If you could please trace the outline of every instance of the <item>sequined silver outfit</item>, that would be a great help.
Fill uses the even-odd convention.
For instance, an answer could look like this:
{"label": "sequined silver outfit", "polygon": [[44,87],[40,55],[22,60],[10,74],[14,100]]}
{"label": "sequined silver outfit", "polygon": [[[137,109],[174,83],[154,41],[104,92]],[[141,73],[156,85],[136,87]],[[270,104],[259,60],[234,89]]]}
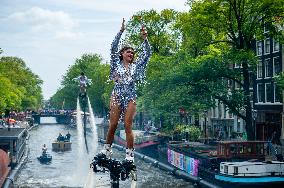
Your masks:
{"label": "sequined silver outfit", "polygon": [[121,38],[122,32],[119,32],[112,43],[111,48],[110,75],[110,79],[116,81],[112,92],[112,96],[120,106],[123,112],[124,112],[130,100],[135,102],[137,96],[136,93],[136,89],[135,85],[138,81],[142,81],[145,76],[145,69],[151,55],[150,45],[147,39],[142,43],[143,50],[135,62],[129,64],[128,71],[124,66],[122,62],[119,57],[118,46],[120,38]]}

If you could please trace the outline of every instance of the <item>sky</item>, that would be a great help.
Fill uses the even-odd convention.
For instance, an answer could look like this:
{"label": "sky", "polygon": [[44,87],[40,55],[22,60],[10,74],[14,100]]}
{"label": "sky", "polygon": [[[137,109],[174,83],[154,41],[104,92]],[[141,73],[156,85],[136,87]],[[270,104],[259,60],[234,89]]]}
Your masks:
{"label": "sky", "polygon": [[62,80],[62,76],[67,72],[69,66],[75,63],[76,59],[81,57],[84,53],[95,53],[101,55],[105,61],[109,61],[109,55],[110,45],[114,37],[119,30],[123,17],[127,21],[138,11],[153,9],[159,11],[169,8],[179,11],[187,11],[189,8],[185,4],[187,0],[103,0],[20,0],[0,0],[0,47],[3,51],[2,56],[15,56],[23,59],[28,67],[44,81],[42,87],[44,99],[48,99],[55,94],[59,87]]}

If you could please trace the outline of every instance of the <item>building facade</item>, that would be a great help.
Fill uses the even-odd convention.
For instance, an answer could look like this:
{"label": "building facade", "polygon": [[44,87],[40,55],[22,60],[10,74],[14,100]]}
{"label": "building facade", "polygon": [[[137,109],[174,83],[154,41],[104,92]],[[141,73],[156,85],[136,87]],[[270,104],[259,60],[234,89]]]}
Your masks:
{"label": "building facade", "polygon": [[283,71],[283,64],[284,60],[283,57],[283,48],[281,44],[276,40],[272,38],[268,37],[263,40],[256,41],[256,54],[258,58],[258,62],[256,76],[254,84],[254,108],[256,111],[256,117],[255,121],[256,127],[256,136],[257,140],[273,140],[271,141],[279,145],[281,135],[282,123],[283,101],[282,92],[277,85],[273,77]]}

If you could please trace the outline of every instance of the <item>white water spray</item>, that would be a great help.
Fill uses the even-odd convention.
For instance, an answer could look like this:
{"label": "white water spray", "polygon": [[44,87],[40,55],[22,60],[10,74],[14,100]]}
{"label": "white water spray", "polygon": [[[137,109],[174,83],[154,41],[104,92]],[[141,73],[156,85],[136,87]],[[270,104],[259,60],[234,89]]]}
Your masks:
{"label": "white water spray", "polygon": [[78,134],[77,139],[78,137],[78,152],[79,156],[80,154],[81,156],[84,151],[83,150],[84,141],[83,140],[84,137],[83,132],[83,124],[81,114],[81,110],[80,105],[79,98],[77,98],[77,108],[76,123],[77,130]]}
{"label": "white water spray", "polygon": [[88,105],[90,116],[90,124],[92,129],[93,137],[93,145],[94,143],[93,147],[94,145],[93,150],[95,151],[97,150],[98,142],[97,128],[95,119],[92,107],[91,108],[91,104],[88,96]]}
{"label": "white water spray", "polygon": [[[90,117],[90,125],[92,129],[93,139],[92,145],[93,147],[93,151],[96,151],[98,146],[98,140],[97,129],[94,115],[89,98],[90,97],[87,97],[89,113]],[[95,175],[91,169],[89,169],[89,171],[86,183],[85,182],[84,188],[90,188],[94,187],[94,182],[96,181],[95,179]]]}

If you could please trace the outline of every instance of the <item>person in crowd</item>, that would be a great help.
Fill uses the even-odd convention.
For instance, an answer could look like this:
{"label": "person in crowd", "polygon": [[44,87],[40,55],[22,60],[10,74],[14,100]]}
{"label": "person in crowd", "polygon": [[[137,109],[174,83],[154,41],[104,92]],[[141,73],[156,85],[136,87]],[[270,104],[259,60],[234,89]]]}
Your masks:
{"label": "person in crowd", "polygon": [[60,132],[57,138],[57,141],[60,142],[60,141],[64,141],[65,138],[64,137]]}
{"label": "person in crowd", "polygon": [[120,30],[112,43],[111,48],[110,77],[110,80],[114,80],[114,87],[111,94],[110,103],[110,116],[109,127],[107,135],[106,142],[103,147],[102,151],[99,153],[105,154],[107,158],[110,158],[112,153],[111,146],[113,142],[115,132],[117,128],[119,119],[123,119],[126,135],[127,146],[126,153],[126,160],[134,162],[134,138],[132,130],[132,123],[134,116],[136,112],[136,83],[143,80],[145,76],[145,72],[146,66],[150,58],[151,54],[150,46],[147,37],[147,33],[143,25],[141,31],[143,42],[142,44],[143,50],[135,61],[135,52],[133,48],[129,46],[123,46],[118,52],[118,47],[121,36],[125,29],[125,21],[123,18],[122,24]]}
{"label": "person in crowd", "polygon": [[71,138],[71,133],[70,135],[69,130],[67,134],[66,133],[65,141],[68,141],[69,142]]}

